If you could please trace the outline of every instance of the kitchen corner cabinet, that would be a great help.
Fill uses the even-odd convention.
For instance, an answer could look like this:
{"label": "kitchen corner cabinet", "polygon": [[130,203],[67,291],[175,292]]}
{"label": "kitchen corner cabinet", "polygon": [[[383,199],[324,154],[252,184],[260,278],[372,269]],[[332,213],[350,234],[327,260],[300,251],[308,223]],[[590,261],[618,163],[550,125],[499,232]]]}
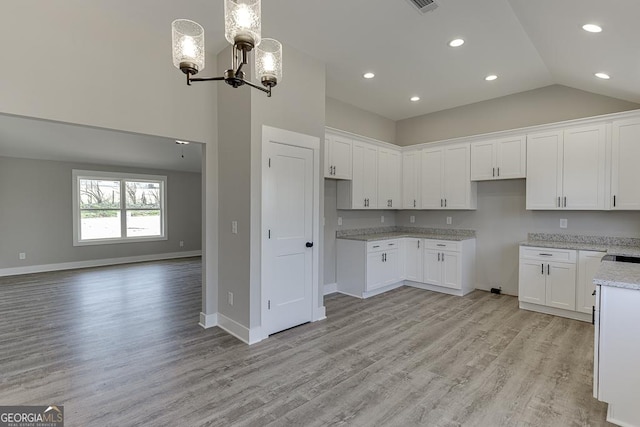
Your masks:
{"label": "kitchen corner cabinet", "polygon": [[378,191],[377,185],[378,181],[378,147],[364,142],[357,141],[353,141],[352,150],[352,181],[338,181],[337,190],[337,209],[378,209],[377,195]]}
{"label": "kitchen corner cabinet", "polygon": [[471,181],[495,180],[526,178],[526,135],[512,137],[471,143]]}
{"label": "kitchen corner cabinet", "polygon": [[527,172],[526,209],[531,210],[605,210],[607,206],[606,173],[607,126],[602,124],[527,135]]}
{"label": "kitchen corner cabinet", "polygon": [[602,259],[606,254],[605,252],[585,251],[578,251],[578,274],[576,292],[576,311],[591,315],[595,305],[595,299],[594,295],[595,287],[593,280],[596,272],[600,265]]}
{"label": "kitchen corner cabinet", "polygon": [[337,239],[337,275],[338,289],[342,293],[360,298],[366,298],[386,291],[402,285],[401,277],[400,240],[398,239],[375,241],[361,241],[342,239]]}
{"label": "kitchen corner cabinet", "polygon": [[352,180],[352,140],[337,135],[329,134],[325,134],[325,178],[348,180]]}
{"label": "kitchen corner cabinet", "polygon": [[418,209],[421,207],[420,196],[420,186],[421,152],[418,150],[403,153],[402,170],[402,197],[403,201],[402,206],[403,209]]}
{"label": "kitchen corner cabinet", "polygon": [[470,144],[460,144],[441,147],[424,149],[421,153],[420,205],[422,209],[455,210],[476,209],[477,191],[476,183],[470,181]]}
{"label": "kitchen corner cabinet", "polygon": [[633,119],[614,121],[612,127],[612,154],[611,187],[611,209],[616,210],[640,210],[640,168],[638,164],[638,159],[640,159],[640,118]]}
{"label": "kitchen corner cabinet", "polygon": [[378,181],[378,208],[383,209],[397,209],[401,208],[401,178],[402,158],[401,151],[382,147],[378,149],[378,163],[377,167],[378,173],[377,177]]}

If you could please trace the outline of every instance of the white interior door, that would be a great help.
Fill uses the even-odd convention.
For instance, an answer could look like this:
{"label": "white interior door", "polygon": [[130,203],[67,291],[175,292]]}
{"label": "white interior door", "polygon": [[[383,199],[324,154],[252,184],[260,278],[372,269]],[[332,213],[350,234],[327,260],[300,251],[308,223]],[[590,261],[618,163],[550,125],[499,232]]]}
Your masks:
{"label": "white interior door", "polygon": [[307,243],[313,243],[313,175],[314,167],[313,150],[269,141],[265,146],[269,160],[265,176],[263,199],[263,228],[266,232],[263,255],[264,280],[263,287],[263,327],[265,334],[272,334],[311,321],[313,316],[312,298],[313,278],[313,247],[307,247]]}

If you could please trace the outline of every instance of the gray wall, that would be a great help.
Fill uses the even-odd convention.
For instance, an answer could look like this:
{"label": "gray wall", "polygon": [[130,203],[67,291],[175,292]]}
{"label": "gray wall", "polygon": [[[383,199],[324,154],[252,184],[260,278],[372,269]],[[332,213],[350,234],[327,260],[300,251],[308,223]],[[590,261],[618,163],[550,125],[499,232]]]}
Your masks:
{"label": "gray wall", "polygon": [[[397,224],[403,226],[416,226],[446,228],[473,229],[477,231],[476,251],[477,269],[477,288],[488,290],[492,287],[502,287],[504,292],[511,295],[517,295],[518,277],[518,243],[526,239],[529,232],[564,233],[607,236],[640,237],[640,212],[632,211],[625,212],[533,211],[525,211],[526,183],[524,179],[478,183],[478,205],[476,211],[400,211],[397,215]],[[561,218],[568,219],[568,229],[559,229],[559,222]],[[410,224],[409,216],[416,215],[416,224]],[[446,216],[452,217],[452,226],[446,225]]]}
{"label": "gray wall", "polygon": [[346,131],[391,143],[396,143],[396,122],[386,118],[327,96],[326,101],[326,126]]}
{"label": "gray wall", "polygon": [[403,146],[499,131],[599,115],[636,109],[640,108],[640,104],[632,103],[560,85],[553,85],[542,88],[442,111],[397,122],[396,144]]}
{"label": "gray wall", "polygon": [[[202,217],[201,174],[182,172],[105,166],[101,165],[0,157],[0,268],[19,267],[49,264],[197,250],[201,250],[201,221]],[[164,241],[74,247],[72,229],[72,169],[167,175],[167,202],[168,240]],[[26,252],[27,260],[18,260],[18,252]],[[180,240],[184,241],[184,248],[179,246]]]}

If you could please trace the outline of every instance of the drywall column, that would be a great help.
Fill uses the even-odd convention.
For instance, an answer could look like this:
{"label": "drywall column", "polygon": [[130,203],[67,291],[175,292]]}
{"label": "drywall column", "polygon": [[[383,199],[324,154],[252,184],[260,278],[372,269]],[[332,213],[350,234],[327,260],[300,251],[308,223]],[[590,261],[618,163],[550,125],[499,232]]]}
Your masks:
{"label": "drywall column", "polygon": [[200,325],[205,328],[217,325],[218,321],[218,280],[219,262],[218,195],[218,152],[217,141],[203,145],[202,164],[202,192],[203,196],[202,213],[202,249],[203,253],[202,262],[202,310],[200,316]]}

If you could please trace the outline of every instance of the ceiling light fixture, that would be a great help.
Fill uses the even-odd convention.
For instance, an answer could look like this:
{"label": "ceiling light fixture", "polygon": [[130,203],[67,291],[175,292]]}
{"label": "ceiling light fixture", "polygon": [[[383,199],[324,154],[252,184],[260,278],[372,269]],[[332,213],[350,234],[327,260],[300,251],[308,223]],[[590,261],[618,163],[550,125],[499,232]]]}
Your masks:
{"label": "ceiling light fixture", "polygon": [[189,145],[190,143],[191,142],[179,140],[175,140],[175,143],[181,145]]}
{"label": "ceiling light fixture", "polygon": [[414,96],[409,99],[413,102],[416,102],[420,100],[420,97],[416,96]]}
{"label": "ceiling light fixture", "polygon": [[607,80],[611,78],[610,77],[608,74],[601,72],[597,72],[599,73],[595,73],[595,76],[601,79]]}
{"label": "ceiling light fixture", "polygon": [[598,33],[602,32],[602,28],[599,26],[595,24],[586,24],[582,26],[583,30],[593,33]]}
{"label": "ceiling light fixture", "polygon": [[[282,79],[282,46],[278,41],[261,37],[261,0],[224,0],[225,24],[225,38],[233,45],[232,66],[225,72],[224,76],[207,78],[192,78],[205,67],[204,28],[194,21],[183,19],[176,19],[172,24],[173,64],[187,76],[187,85],[200,81],[223,81],[235,88],[245,85],[255,88],[264,92],[270,97],[272,88]],[[243,66],[248,64],[248,54],[255,48],[255,76],[261,80],[263,87],[246,80]]]}
{"label": "ceiling light fixture", "polygon": [[493,81],[497,79],[499,77],[496,75],[489,75],[484,79],[487,81]]}
{"label": "ceiling light fixture", "polygon": [[375,74],[371,72],[368,72],[363,75],[363,77],[366,79],[373,79],[375,76]]}
{"label": "ceiling light fixture", "polygon": [[449,42],[449,44],[450,47],[458,47],[462,46],[465,42],[465,40],[461,39],[455,39]]}

